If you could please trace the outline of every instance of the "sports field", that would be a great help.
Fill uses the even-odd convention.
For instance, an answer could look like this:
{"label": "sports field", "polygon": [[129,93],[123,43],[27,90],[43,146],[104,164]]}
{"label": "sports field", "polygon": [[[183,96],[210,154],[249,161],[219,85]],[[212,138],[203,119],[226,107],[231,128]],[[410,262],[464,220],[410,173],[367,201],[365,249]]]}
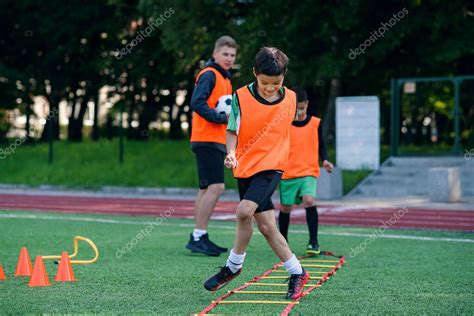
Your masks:
{"label": "sports field", "polygon": [[[4,267],[8,279],[0,282],[0,312],[5,313],[129,313],[150,313],[187,315],[201,311],[214,299],[269,269],[279,260],[268,247],[263,237],[255,230],[242,275],[217,293],[209,293],[201,286],[204,280],[224,264],[225,256],[211,257],[192,255],[184,248],[193,224],[191,220],[170,218],[94,215],[12,211],[0,211],[0,262]],[[422,230],[391,230],[366,243],[373,229],[335,226],[321,226],[320,241],[322,248],[346,256],[347,262],[330,280],[301,300],[300,305],[294,307],[293,313],[307,315],[364,312],[418,314],[474,314],[474,238],[472,233]],[[27,279],[13,276],[20,248],[26,246],[33,261],[36,255],[60,254],[62,250],[72,251],[72,240],[75,235],[87,236],[97,244],[100,254],[99,262],[89,265],[73,265],[77,283],[53,283],[56,267],[50,260],[45,263],[52,286],[41,288],[26,287]],[[284,306],[258,305],[228,305],[218,307],[211,312],[230,314],[280,313]],[[210,228],[211,237],[221,244],[231,246],[234,234],[234,222],[212,221]],[[303,254],[307,236],[305,225],[291,225],[290,245],[297,254]],[[88,246],[80,245],[79,257],[87,259],[93,255]],[[351,250],[365,243],[367,247],[356,255]],[[233,299],[270,299],[263,296],[237,297]],[[131,247],[131,240],[141,239]],[[130,251],[116,251],[128,246]]]}

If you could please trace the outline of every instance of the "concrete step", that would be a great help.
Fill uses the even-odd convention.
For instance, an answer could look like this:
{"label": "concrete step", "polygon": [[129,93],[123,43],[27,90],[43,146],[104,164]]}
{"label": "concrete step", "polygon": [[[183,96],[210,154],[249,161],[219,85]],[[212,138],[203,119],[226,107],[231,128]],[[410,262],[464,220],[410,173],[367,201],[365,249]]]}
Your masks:
{"label": "concrete step", "polygon": [[420,170],[418,167],[409,167],[403,168],[392,166],[386,166],[388,167],[383,167],[379,169],[379,170],[374,173],[377,175],[398,176],[410,177],[412,176],[416,176],[417,174]]}
{"label": "concrete step", "polygon": [[374,184],[386,186],[388,185],[401,186],[422,186],[426,185],[426,177],[424,178],[414,176],[392,175],[388,175],[382,174],[380,175],[375,175],[367,179],[367,184]]}
{"label": "concrete step", "polygon": [[418,196],[422,196],[426,194],[423,188],[418,187],[394,186],[382,186],[378,184],[365,184],[359,187],[355,190],[351,196],[358,197],[397,197]]}
{"label": "concrete step", "polygon": [[460,173],[462,177],[472,181],[474,184],[474,168],[464,167],[465,168],[460,168]]}
{"label": "concrete step", "polygon": [[467,197],[474,197],[474,168],[463,168],[461,169],[460,170],[461,180],[462,196]]}
{"label": "concrete step", "polygon": [[389,165],[392,166],[404,166],[413,167],[417,166],[430,167],[462,167],[471,163],[467,160],[462,157],[441,157],[437,158],[401,157],[391,157]]}
{"label": "concrete step", "polygon": [[462,194],[463,197],[474,197],[474,159],[467,160],[462,157],[391,157],[387,162],[382,165],[380,169],[376,171],[351,192],[350,196],[357,197],[396,197],[419,196],[427,196],[429,187],[428,176],[430,168],[441,167],[458,167],[461,180]]}
{"label": "concrete step", "polygon": [[461,182],[462,196],[467,197],[474,197],[474,185],[473,181],[464,181],[464,179],[462,179]]}
{"label": "concrete step", "polygon": [[[384,166],[375,172],[374,171],[374,176],[393,177],[399,179],[403,177],[408,178],[423,178],[427,176],[429,170],[432,166],[427,167],[415,166],[408,166],[404,167],[394,166]],[[474,168],[471,168],[471,166],[467,166],[459,166],[459,172],[461,177],[461,181],[467,185],[474,185]]]}

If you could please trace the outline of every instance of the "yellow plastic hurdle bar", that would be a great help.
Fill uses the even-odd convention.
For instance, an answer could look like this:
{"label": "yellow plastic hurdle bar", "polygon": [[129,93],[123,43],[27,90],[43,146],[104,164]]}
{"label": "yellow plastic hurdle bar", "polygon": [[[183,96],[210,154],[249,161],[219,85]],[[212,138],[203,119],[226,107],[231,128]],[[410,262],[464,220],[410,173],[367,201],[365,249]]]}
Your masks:
{"label": "yellow plastic hurdle bar", "polygon": [[[85,237],[79,236],[75,236],[74,239],[74,253],[68,256],[70,259],[76,257],[78,253],[79,248],[78,245],[78,241],[80,240],[85,242],[91,247],[95,254],[95,257],[91,259],[87,260],[70,260],[71,264],[90,264],[94,263],[98,260],[99,254],[98,248],[97,247],[92,240],[89,239]],[[62,257],[59,255],[51,255],[49,256],[43,256],[41,257],[45,260],[52,259],[59,259]]]}

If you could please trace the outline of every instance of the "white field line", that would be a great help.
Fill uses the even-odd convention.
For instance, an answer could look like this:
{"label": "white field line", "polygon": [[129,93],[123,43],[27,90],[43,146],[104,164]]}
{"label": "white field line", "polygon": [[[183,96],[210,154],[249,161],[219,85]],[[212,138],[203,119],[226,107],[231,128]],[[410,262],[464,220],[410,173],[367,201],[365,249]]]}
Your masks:
{"label": "white field line", "polygon": [[[46,220],[54,220],[92,222],[96,223],[113,224],[136,225],[147,225],[149,221],[133,221],[109,219],[105,219],[90,217],[44,215],[22,214],[16,214],[0,213],[0,219],[23,219]],[[378,238],[414,240],[427,241],[440,241],[466,243],[474,243],[474,239],[448,238],[439,237],[441,238],[408,235],[383,234],[378,236]],[[321,232],[318,234],[333,236],[356,237],[371,237],[373,234],[336,232]],[[190,223],[189,224],[185,223],[180,224],[178,223],[165,223],[164,221],[161,225],[176,227],[187,227],[191,228],[195,225]],[[211,224],[210,227],[223,229],[236,230],[233,226]],[[290,230],[290,232],[300,234],[307,234],[307,230]]]}

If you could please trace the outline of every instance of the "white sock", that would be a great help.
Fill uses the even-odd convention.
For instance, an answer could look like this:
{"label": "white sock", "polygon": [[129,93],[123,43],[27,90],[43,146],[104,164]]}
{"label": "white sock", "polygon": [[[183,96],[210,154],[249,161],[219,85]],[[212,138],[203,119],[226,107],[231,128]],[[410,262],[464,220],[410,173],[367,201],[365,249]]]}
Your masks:
{"label": "white sock", "polygon": [[200,238],[201,237],[207,233],[207,230],[198,229],[194,229],[193,231],[193,235],[194,241],[198,241]]}
{"label": "white sock", "polygon": [[233,273],[235,273],[242,268],[243,263],[245,259],[246,253],[240,255],[235,253],[233,249],[232,249],[227,260],[226,265],[232,272]]}
{"label": "white sock", "polygon": [[288,272],[291,274],[302,274],[303,272],[302,267],[299,261],[294,254],[293,255],[290,259],[285,262],[284,261],[284,266],[287,272]]}

